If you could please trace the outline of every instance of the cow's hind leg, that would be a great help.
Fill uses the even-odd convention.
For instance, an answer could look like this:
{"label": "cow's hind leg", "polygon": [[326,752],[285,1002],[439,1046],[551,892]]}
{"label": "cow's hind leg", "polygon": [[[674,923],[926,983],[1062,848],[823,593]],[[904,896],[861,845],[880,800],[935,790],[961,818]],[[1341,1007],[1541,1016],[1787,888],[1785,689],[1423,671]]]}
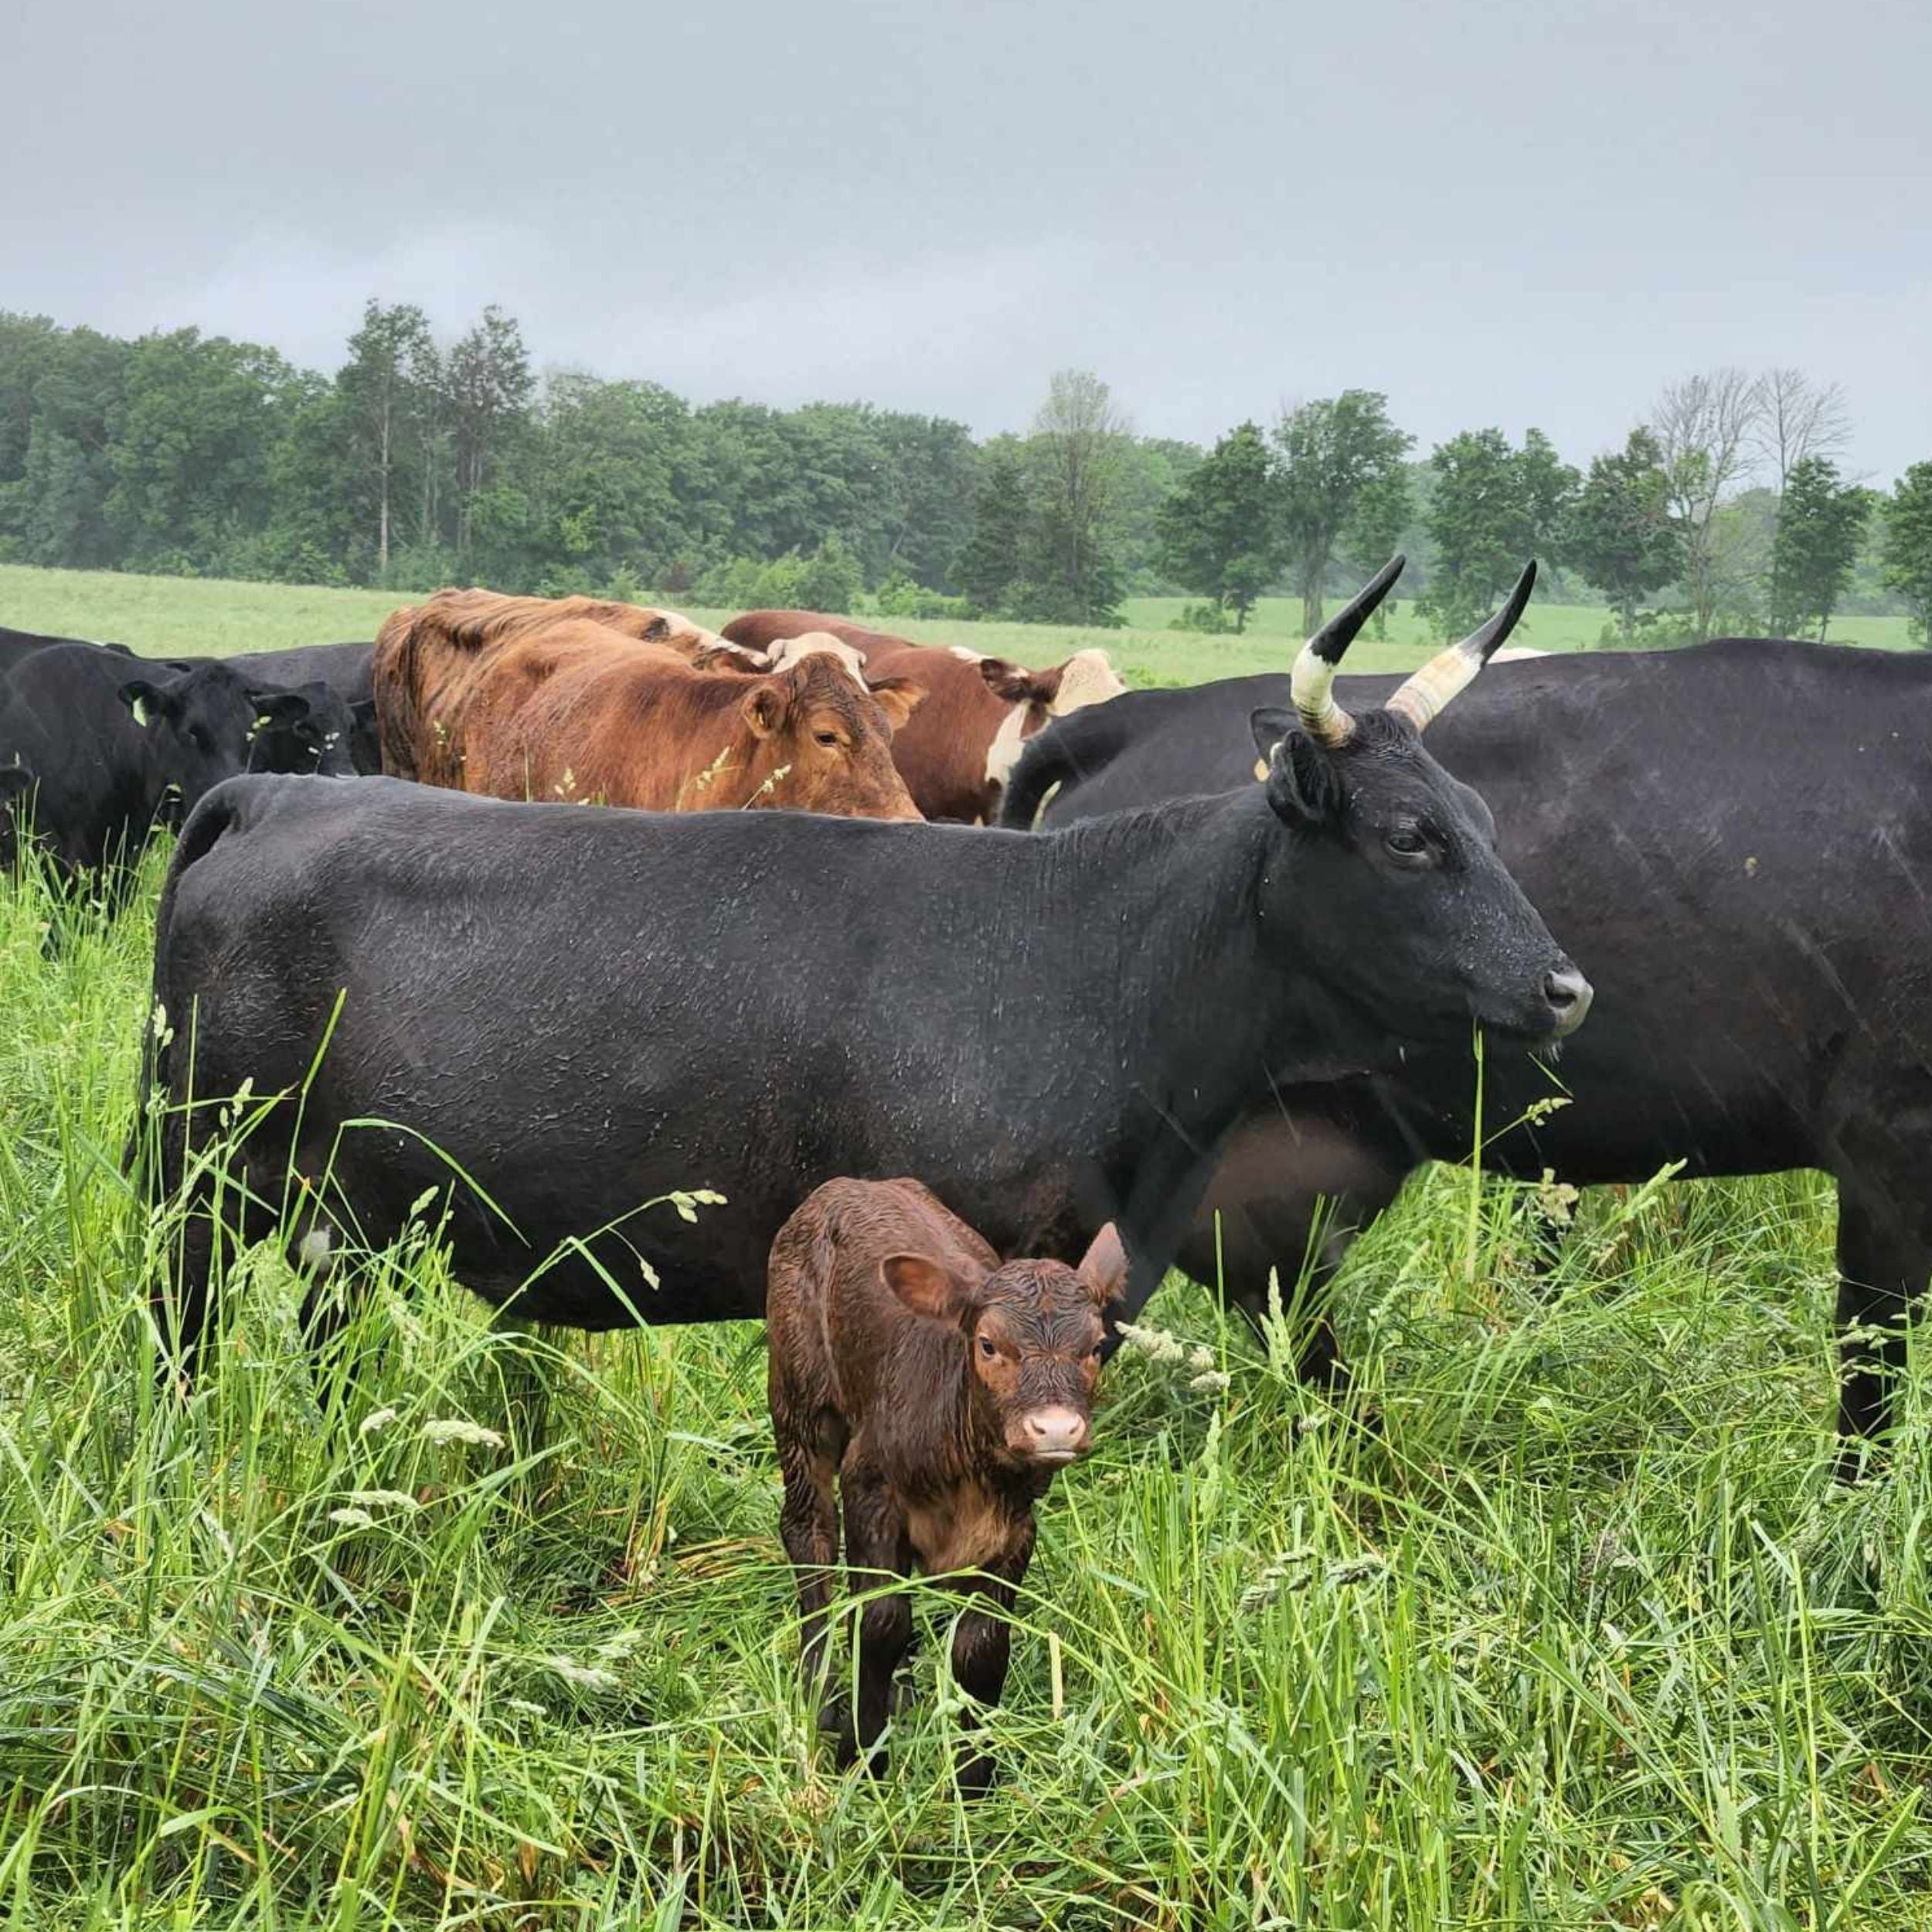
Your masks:
{"label": "cow's hind leg", "polygon": [[842,1765],[864,1752],[875,1772],[884,1769],[884,1755],[874,1748],[890,1714],[893,1679],[910,1648],[913,1630],[912,1608],[903,1591],[890,1587],[910,1573],[912,1555],[903,1522],[886,1484],[848,1454],[841,1477],[849,1582],[855,1592],[875,1592],[860,1611],[856,1651],[856,1716],[848,1719],[841,1699],[832,1713]]}
{"label": "cow's hind leg", "polygon": [[1838,1180],[1838,1264],[1841,1276],[1837,1311],[1840,1353],[1840,1385],[1838,1424],[1841,1440],[1839,1475],[1849,1479],[1859,1472],[1863,1441],[1884,1431],[1891,1421],[1893,1380],[1906,1365],[1910,1326],[1922,1301],[1932,1264],[1932,1202],[1928,1202],[1923,1173],[1909,1183],[1901,1176],[1889,1187],[1870,1169]]}
{"label": "cow's hind leg", "polygon": [[1216,1288],[1259,1330],[1270,1305],[1271,1277],[1277,1284],[1284,1306],[1297,1321],[1297,1372],[1304,1383],[1339,1399],[1346,1395],[1350,1379],[1331,1320],[1330,1284],[1353,1240],[1393,1198],[1403,1177],[1396,1174],[1371,1196],[1353,1194],[1334,1200],[1284,1189],[1272,1196],[1223,1203],[1217,1223],[1205,1219],[1182,1243],[1177,1264],[1193,1279]]}

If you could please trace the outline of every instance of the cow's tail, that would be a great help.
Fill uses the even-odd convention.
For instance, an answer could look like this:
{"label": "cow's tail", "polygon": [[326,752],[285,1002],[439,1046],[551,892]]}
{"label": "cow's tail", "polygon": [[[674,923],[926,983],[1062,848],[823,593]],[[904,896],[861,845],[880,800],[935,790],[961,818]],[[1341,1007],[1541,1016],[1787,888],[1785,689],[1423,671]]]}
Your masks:
{"label": "cow's tail", "polygon": [[[212,790],[191,813],[176,842],[157,907],[150,1002],[144,1019],[136,1114],[123,1153],[122,1166],[138,1196],[153,1196],[158,1183],[163,1195],[173,1190],[180,1182],[181,1133],[169,1111],[175,1052],[188,1050],[179,1032],[189,1023],[188,1015],[173,1009],[169,978],[172,913],[180,883],[189,868],[206,856],[223,835],[240,824],[244,794],[232,781]],[[158,1151],[161,1157],[157,1172],[149,1158]]]}
{"label": "cow's tail", "polygon": [[996,821],[1000,827],[1027,831],[1038,829],[1043,815],[1068,785],[1091,776],[1110,762],[1126,741],[1127,734],[1119,721],[1108,716],[1117,707],[1104,703],[1087,706],[1056,720],[1028,741],[1005,784]]}

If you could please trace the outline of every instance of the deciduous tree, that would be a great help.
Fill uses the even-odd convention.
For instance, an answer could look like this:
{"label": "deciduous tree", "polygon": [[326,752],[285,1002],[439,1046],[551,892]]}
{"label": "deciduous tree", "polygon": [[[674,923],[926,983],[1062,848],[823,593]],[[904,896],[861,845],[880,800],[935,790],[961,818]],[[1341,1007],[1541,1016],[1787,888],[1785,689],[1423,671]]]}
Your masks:
{"label": "deciduous tree", "polygon": [[1257,424],[1245,422],[1220,439],[1189,479],[1163,505],[1158,520],[1163,566],[1184,588],[1213,598],[1216,605],[1233,613],[1236,632],[1243,631],[1249,614],[1273,572],[1274,528],[1274,482],[1267,444]]}
{"label": "deciduous tree", "polygon": [[1648,427],[1633,428],[1622,451],[1594,457],[1569,518],[1563,549],[1574,566],[1604,595],[1617,618],[1626,644],[1632,638],[1639,607],[1645,598],[1677,579],[1682,568],[1683,539],[1670,511],[1670,490],[1659,444]]}
{"label": "deciduous tree", "polygon": [[1832,614],[1850,580],[1871,506],[1868,492],[1859,485],[1842,481],[1833,462],[1816,455],[1802,457],[1790,470],[1779,509],[1773,548],[1770,580],[1770,621],[1778,636],[1825,638]]}
{"label": "deciduous tree", "polygon": [[1280,529],[1283,549],[1303,597],[1303,628],[1310,634],[1320,627],[1328,572],[1366,497],[1390,485],[1413,440],[1391,423],[1383,393],[1351,389],[1338,396],[1306,403],[1281,418],[1272,434],[1278,454]]}
{"label": "deciduous tree", "polygon": [[1906,602],[1912,634],[1921,645],[1932,645],[1932,461],[1910,466],[1882,507],[1883,522],[1883,578],[1885,584]]}
{"label": "deciduous tree", "polygon": [[336,378],[336,391],[348,425],[350,445],[359,468],[369,480],[375,498],[376,566],[379,577],[386,581],[390,566],[393,506],[398,486],[397,470],[413,416],[420,416],[420,403],[412,392],[425,369],[433,364],[434,347],[427,319],[421,308],[406,303],[385,306],[372,297],[366,304],[362,324],[349,341],[349,359]]}
{"label": "deciduous tree", "polygon": [[1733,577],[1718,512],[1750,472],[1765,419],[1763,382],[1734,367],[1692,375],[1667,386],[1655,409],[1650,426],[1658,444],[1672,514],[1684,538],[1683,577],[1695,637],[1709,637]]}
{"label": "deciduous tree", "polygon": [[1117,606],[1123,590],[1110,524],[1128,423],[1114,406],[1108,386],[1091,372],[1068,369],[1056,372],[1036,421],[1029,451],[1032,504],[1026,577],[1034,588],[1035,605],[1026,614],[1036,620],[1097,625],[1118,623]]}
{"label": "deciduous tree", "polygon": [[1425,519],[1434,552],[1429,588],[1419,604],[1441,634],[1459,635],[1472,628],[1512,586],[1526,560],[1538,553],[1539,522],[1548,520],[1551,537],[1574,486],[1576,472],[1556,461],[1553,448],[1534,430],[1522,452],[1512,449],[1502,430],[1490,428],[1459,434],[1434,450],[1430,460],[1435,481]]}

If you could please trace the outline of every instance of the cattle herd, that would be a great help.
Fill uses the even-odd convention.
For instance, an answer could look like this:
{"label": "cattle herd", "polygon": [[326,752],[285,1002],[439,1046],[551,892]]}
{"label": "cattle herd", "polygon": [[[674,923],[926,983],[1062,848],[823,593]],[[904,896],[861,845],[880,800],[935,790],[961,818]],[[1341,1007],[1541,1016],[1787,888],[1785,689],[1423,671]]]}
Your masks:
{"label": "cattle herd", "polygon": [[[1176,1264],[1253,1314],[1312,1260],[1318,1281],[1419,1163],[1470,1154],[1508,1174],[1586,1183],[1822,1168],[1838,1184],[1843,1455],[1883,1427],[1910,1311],[1932,1269],[1932,667],[1908,656],[1761,640],[1488,665],[1528,604],[1533,566],[1496,617],[1407,679],[1337,679],[1338,662],[1402,568],[1398,557],[1302,648],[1288,674],[1129,693],[1097,651],[1047,670],[913,644],[819,612],[757,611],[711,633],[669,611],[448,590],[393,614],[369,643],[197,660],[0,630],[0,861],[36,846],[58,881],[124,882],[156,824],[180,828],[159,906],[143,1086],[161,1124],[142,1179],[182,1230],[153,1306],[182,1373],[197,1366],[227,1264],[243,1245],[279,1235],[304,1281],[304,1328],[322,1347],[342,1320],[343,1254],[393,1240],[434,1192],[457,1277],[491,1304],[583,1328],[768,1315],[770,1401],[811,1675],[819,1675],[839,1545],[856,1578],[968,1572],[954,1663],[963,1689],[995,1699],[1038,1495],[1088,1442],[1094,1381],[1113,1333]],[[859,1618],[855,1704],[831,1715],[846,1757],[875,1747],[910,1612],[886,1591]],[[1338,1386],[1346,1374],[1318,1315],[1303,1372]],[[235,1145],[225,1104],[246,1083],[258,1105]]]}

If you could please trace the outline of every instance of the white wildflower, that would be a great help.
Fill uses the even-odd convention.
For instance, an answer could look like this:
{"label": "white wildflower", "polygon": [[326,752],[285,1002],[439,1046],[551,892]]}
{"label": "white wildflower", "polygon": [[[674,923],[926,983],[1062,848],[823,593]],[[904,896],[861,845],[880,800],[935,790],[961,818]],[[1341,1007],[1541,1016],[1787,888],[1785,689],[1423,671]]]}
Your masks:
{"label": "white wildflower", "polygon": [[545,1667],[564,1681],[590,1689],[605,1692],[617,1689],[620,1680],[614,1672],[597,1666],[580,1665],[565,1655],[556,1655],[543,1659]]}
{"label": "white wildflower", "polygon": [[498,1432],[461,1417],[429,1420],[422,1424],[418,1434],[424,1440],[439,1444],[459,1443],[498,1448],[504,1447],[504,1437]]}
{"label": "white wildflower", "polygon": [[349,1528],[363,1528],[370,1526],[375,1519],[368,1510],[359,1507],[346,1506],[336,1509],[328,1512],[328,1520]]}
{"label": "white wildflower", "polygon": [[1213,1369],[1216,1366],[1216,1359],[1212,1349],[1204,1344],[1198,1344],[1189,1352],[1188,1366],[1193,1372],[1199,1374]]}
{"label": "white wildflower", "polygon": [[1210,1369],[1192,1376],[1187,1386],[1192,1392],[1201,1394],[1217,1394],[1226,1391],[1230,1385],[1231,1377],[1228,1372]]}
{"label": "white wildflower", "polygon": [[549,1716],[546,1707],[529,1699],[514,1697],[505,1700],[505,1709],[522,1714],[539,1717]]}
{"label": "white wildflower", "polygon": [[383,1406],[372,1412],[364,1419],[359,1426],[359,1432],[365,1434],[374,1433],[388,1427],[397,1420],[398,1411],[392,1406]]}
{"label": "white wildflower", "polygon": [[1185,1359],[1185,1350],[1181,1342],[1170,1333],[1157,1328],[1128,1323],[1118,1324],[1118,1332],[1124,1345],[1158,1364],[1178,1363]]}
{"label": "white wildflower", "polygon": [[621,1631],[598,1646],[597,1654],[599,1658],[607,1662],[621,1662],[627,1659],[643,1639],[644,1631],[634,1628],[630,1628]]}
{"label": "white wildflower", "polygon": [[421,1507],[415,1497],[400,1490],[379,1489],[355,1490],[349,1492],[350,1503],[369,1509],[397,1508],[412,1513]]}

